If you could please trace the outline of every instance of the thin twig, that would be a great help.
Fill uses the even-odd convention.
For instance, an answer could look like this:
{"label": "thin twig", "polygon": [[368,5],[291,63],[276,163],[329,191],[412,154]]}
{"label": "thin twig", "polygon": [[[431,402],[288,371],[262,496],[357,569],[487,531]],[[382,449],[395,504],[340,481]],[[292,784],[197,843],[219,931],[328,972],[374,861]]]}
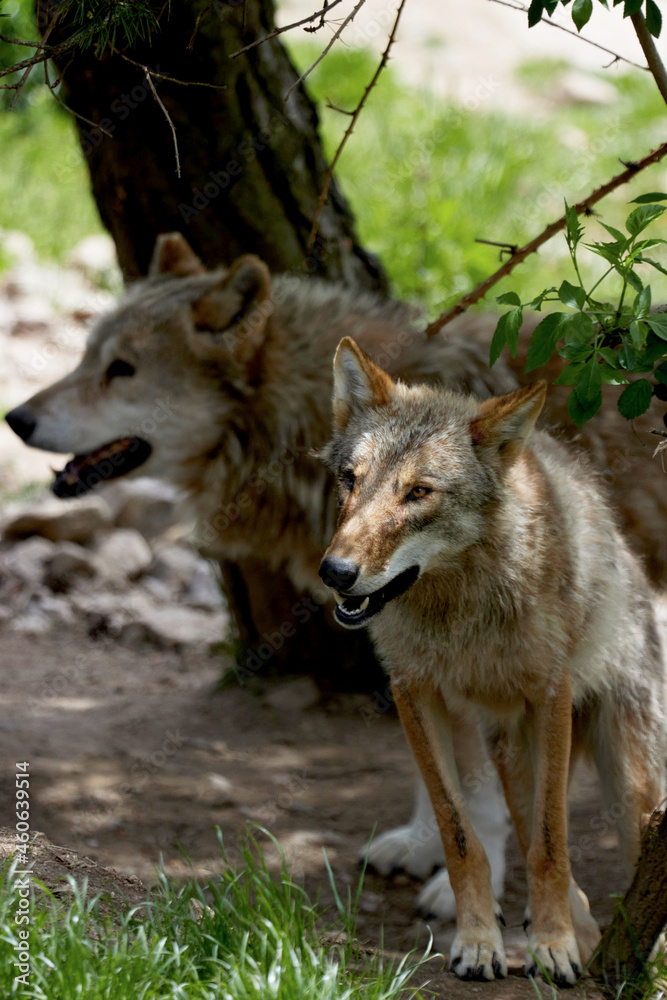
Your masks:
{"label": "thin twig", "polygon": [[317,234],[319,222],[328,194],[334,171],[347,140],[351,134],[368,97],[378,80],[380,75],[388,60],[390,50],[394,42],[401,14],[405,4],[406,0],[401,0],[388,41],[377,68],[372,79],[366,88],[356,108],[352,114],[351,121],[343,136],[325,177],[323,188],[321,192],[307,243],[307,248],[313,247]]}
{"label": "thin twig", "polygon": [[[10,108],[13,110],[19,98],[21,92],[34,66],[29,64],[18,83]],[[36,51],[36,56],[43,51],[56,24],[59,15],[59,11],[56,11],[42,38],[40,45]]]}
{"label": "thin twig", "polygon": [[501,248],[501,251],[508,252],[511,254],[515,254],[518,249],[518,245],[505,242],[501,242],[482,238],[475,238],[476,243],[484,244],[494,246]]}
{"label": "thin twig", "polygon": [[653,39],[648,30],[643,13],[639,12],[631,16],[632,23],[647,61],[649,69],[664,100],[667,104],[667,72],[658,52]]}
{"label": "thin twig", "polygon": [[327,100],[326,107],[332,110],[347,116],[353,116],[355,111],[350,111],[339,107]]}
{"label": "thin twig", "polygon": [[180,180],[181,174],[181,169],[178,145],[176,130],[172,120],[165,106],[159,96],[156,90],[152,80],[150,71],[146,67],[145,72],[147,81],[155,99],[161,108],[170,127],[172,132],[176,164],[176,170],[177,176]]}
{"label": "thin twig", "polygon": [[194,86],[205,87],[213,89],[226,89],[226,86],[212,84],[207,82],[195,81],[187,81],[173,77],[152,69],[128,56],[114,48],[114,52],[127,62],[141,69],[146,73],[152,76],[185,86]]}
{"label": "thin twig", "polygon": [[10,37],[0,32],[0,40],[8,44],[30,47],[37,49],[41,48],[41,41],[31,41]]}
{"label": "thin twig", "polygon": [[75,47],[79,41],[78,37],[73,37],[60,44],[52,47],[46,46],[40,49],[39,53],[28,59],[23,60],[8,67],[0,68],[0,77],[15,73],[59,55]]}
{"label": "thin twig", "polygon": [[286,94],[284,100],[287,101],[294,90],[303,83],[303,82],[325,57],[339,38],[346,27],[354,18],[365,2],[365,0],[358,0],[358,2],[348,16],[342,22],[335,32],[323,51],[311,66],[291,85]]}
{"label": "thin twig", "polygon": [[304,28],[305,32],[313,34],[319,31],[324,27],[326,23],[325,14],[328,13],[329,5],[328,0],[324,0],[324,9],[321,13],[321,16],[319,24]]}
{"label": "thin twig", "polygon": [[[614,57],[613,62],[622,61],[638,69],[645,71],[649,70],[649,66],[643,66],[619,54],[565,26],[553,21],[549,18],[541,17],[540,21],[548,26],[555,28],[573,36],[590,45]],[[528,8],[523,5],[511,3],[506,0],[489,0],[493,2],[527,14]]]}
{"label": "thin twig", "polygon": [[[470,292],[465,295],[453,306],[442,314],[427,327],[426,333],[429,338],[440,332],[444,326],[485,296],[488,291],[500,280],[507,275],[520,263],[566,226],[566,218],[564,214],[561,218],[547,226],[541,233],[514,253],[496,272],[479,284]],[[627,182],[648,166],[661,160],[667,153],[667,141],[641,160],[629,164],[626,169],[592,192],[573,207],[578,214],[587,212],[591,207],[616,188]]]}
{"label": "thin twig", "polygon": [[192,53],[197,33],[198,33],[201,20],[207,15],[212,8],[214,4],[209,4],[198,14],[190,40],[186,48],[188,52]]}
{"label": "thin twig", "polygon": [[339,4],[343,0],[331,0],[331,2],[320,10],[298,21],[282,27],[277,28],[235,52],[231,53],[230,58],[234,58],[283,33],[311,22],[319,16],[322,16]]}
{"label": "thin twig", "polygon": [[44,70],[45,82],[52,95],[61,106],[65,110],[80,120],[91,126],[95,129],[98,129],[111,139],[112,134],[100,124],[89,119],[77,112],[63,101],[57,93],[55,89],[59,81],[51,83],[48,72],[48,60],[44,64]]}

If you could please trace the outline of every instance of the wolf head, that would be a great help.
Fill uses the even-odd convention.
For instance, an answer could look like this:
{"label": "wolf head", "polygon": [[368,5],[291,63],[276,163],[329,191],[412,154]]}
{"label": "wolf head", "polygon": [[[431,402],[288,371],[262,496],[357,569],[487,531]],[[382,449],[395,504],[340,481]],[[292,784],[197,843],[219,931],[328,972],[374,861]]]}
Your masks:
{"label": "wolf head", "polygon": [[320,576],[337,594],[336,619],[347,628],[359,628],[432,568],[453,563],[465,550],[483,540],[489,507],[501,503],[505,478],[521,453],[543,405],[547,386],[544,382],[480,403],[471,397],[422,385],[410,387],[395,381],[373,363],[350,337],[341,340],[334,360],[333,437],[321,455],[338,479],[340,510],[337,531],[322,560]]}
{"label": "wolf head", "polygon": [[179,483],[195,457],[219,447],[221,425],[230,419],[230,407],[240,406],[260,377],[258,356],[272,308],[269,270],[258,258],[246,254],[225,270],[207,271],[180,233],[159,237],[148,277],[132,286],[117,308],[99,321],[91,333],[82,362],[73,372],[11,411],[6,418],[13,430],[30,446],[60,453],[74,453],[74,457],[56,477],[53,489],[59,497],[81,495],[100,482],[141,468],[141,472]]}

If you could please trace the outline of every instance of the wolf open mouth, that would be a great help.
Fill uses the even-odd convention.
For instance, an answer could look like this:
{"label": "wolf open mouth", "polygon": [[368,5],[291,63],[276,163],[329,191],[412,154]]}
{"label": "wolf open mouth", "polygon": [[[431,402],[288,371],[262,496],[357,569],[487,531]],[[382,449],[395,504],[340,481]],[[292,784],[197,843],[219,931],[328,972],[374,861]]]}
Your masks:
{"label": "wolf open mouth", "polygon": [[354,596],[348,596],[335,592],[337,605],[335,609],[335,619],[346,628],[357,628],[365,625],[368,620],[380,612],[388,602],[404,593],[415,583],[419,576],[419,566],[415,565],[404,571],[375,592],[366,595]]}
{"label": "wolf open mouth", "polygon": [[127,437],[112,442],[88,454],[75,455],[67,464],[63,470],[57,473],[51,489],[57,497],[66,498],[81,496],[95,487],[98,483],[122,476],[137,468],[147,460],[152,450],[151,445],[143,439],[136,437]]}

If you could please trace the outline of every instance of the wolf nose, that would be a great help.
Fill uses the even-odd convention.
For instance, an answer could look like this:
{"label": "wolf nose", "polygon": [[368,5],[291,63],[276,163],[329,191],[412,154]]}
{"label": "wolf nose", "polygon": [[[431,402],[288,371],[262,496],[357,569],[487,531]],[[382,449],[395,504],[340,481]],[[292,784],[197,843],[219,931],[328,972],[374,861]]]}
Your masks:
{"label": "wolf nose", "polygon": [[35,429],[37,421],[25,407],[19,406],[14,409],[7,414],[5,419],[13,431],[26,443]]}
{"label": "wolf nose", "polygon": [[325,557],[322,561],[319,571],[319,574],[324,583],[331,588],[341,591],[349,590],[355,583],[360,573],[360,569],[353,561],[346,559],[329,557]]}

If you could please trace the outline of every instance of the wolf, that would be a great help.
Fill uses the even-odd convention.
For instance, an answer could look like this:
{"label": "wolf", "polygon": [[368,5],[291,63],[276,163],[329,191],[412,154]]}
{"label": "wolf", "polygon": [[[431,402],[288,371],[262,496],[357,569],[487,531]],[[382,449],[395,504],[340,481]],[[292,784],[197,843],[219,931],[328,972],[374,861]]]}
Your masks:
{"label": "wolf", "polygon": [[[78,368],[7,414],[10,427],[31,447],[75,455],[55,477],[53,491],[60,497],[78,496],[120,476],[145,474],[158,477],[180,488],[184,496],[184,516],[197,522],[195,540],[216,561],[251,562],[258,576],[272,575],[315,597],[314,609],[331,598],[316,572],[336,521],[336,496],[328,473],[309,454],[327,440],[330,425],[331,357],[341,336],[351,333],[391,371],[409,381],[442,382],[483,397],[510,390],[517,382],[504,364],[488,369],[488,343],[477,320],[462,324],[452,336],[427,341],[417,309],[342,286],[288,274],[272,278],[262,260],[247,254],[226,268],[207,271],[185,239],[178,232],[159,237],[147,278],[131,285],[115,309],[96,322]],[[420,789],[412,823],[377,839],[367,850],[368,861],[385,873],[399,866],[424,879],[444,860],[426,794]],[[466,739],[460,753],[470,761],[469,807],[494,864],[494,890],[502,893],[507,822],[498,780],[483,769],[488,762],[482,743]],[[421,910],[443,917],[454,916],[454,899],[445,870],[428,882],[420,899]],[[309,612],[307,596],[292,621],[281,622],[295,631]]]}
{"label": "wolf", "polygon": [[533,976],[538,968],[559,985],[574,985],[600,934],[570,870],[567,840],[567,785],[573,764],[583,752],[594,757],[608,804],[624,804],[618,832],[628,873],[638,859],[642,827],[665,794],[667,663],[656,616],[657,600],[639,564],[624,542],[591,467],[535,425],[546,399],[545,381],[482,401],[446,389],[398,382],[374,363],[352,338],[344,337],[334,361],[333,436],[320,454],[338,482],[340,509],[337,528],[323,558],[319,574],[336,595],[336,620],[349,630],[369,626],[376,649],[390,675],[393,694],[407,738],[429,794],[441,834],[457,910],[457,931],[450,951],[450,966],[459,977],[489,980],[507,975],[499,906],[494,894],[487,856],[467,814],[457,771],[456,732],[472,718],[486,730],[528,871],[530,930],[525,972]]}

